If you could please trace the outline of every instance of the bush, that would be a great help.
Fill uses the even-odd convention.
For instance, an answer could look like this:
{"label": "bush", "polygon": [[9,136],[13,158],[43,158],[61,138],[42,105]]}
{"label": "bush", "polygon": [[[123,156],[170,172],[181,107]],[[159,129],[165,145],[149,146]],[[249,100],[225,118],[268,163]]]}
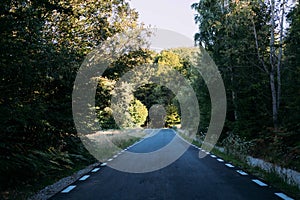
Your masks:
{"label": "bush", "polygon": [[180,123],[180,117],[178,113],[177,107],[173,105],[168,105],[166,110],[167,114],[166,119],[166,127],[171,127],[175,126],[175,125]]}
{"label": "bush", "polygon": [[144,124],[146,120],[148,115],[148,111],[145,105],[140,101],[136,99],[134,99],[131,103],[129,107],[129,111],[131,118],[131,120],[133,124],[132,126],[140,126]]}

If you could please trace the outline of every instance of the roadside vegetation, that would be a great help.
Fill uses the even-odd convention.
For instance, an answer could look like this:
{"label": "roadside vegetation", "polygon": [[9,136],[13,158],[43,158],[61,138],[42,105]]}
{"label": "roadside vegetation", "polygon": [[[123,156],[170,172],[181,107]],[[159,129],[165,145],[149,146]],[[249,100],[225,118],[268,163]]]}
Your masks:
{"label": "roadside vegetation", "polygon": [[[254,167],[249,164],[246,159],[247,156],[250,155],[247,147],[247,143],[250,144],[248,143],[250,142],[246,142],[246,148],[245,146],[245,142],[238,143],[236,143],[235,147],[230,145],[226,145],[226,147],[221,146],[226,151],[222,151],[218,148],[215,148],[210,152],[217,156],[239,168],[248,173],[258,177],[264,180],[270,185],[281,190],[290,196],[296,199],[300,199],[300,190],[298,186],[291,184],[289,184],[285,181],[279,175],[274,172],[268,172],[258,167]],[[195,140],[191,143],[200,147],[201,147],[202,143],[199,141]]]}

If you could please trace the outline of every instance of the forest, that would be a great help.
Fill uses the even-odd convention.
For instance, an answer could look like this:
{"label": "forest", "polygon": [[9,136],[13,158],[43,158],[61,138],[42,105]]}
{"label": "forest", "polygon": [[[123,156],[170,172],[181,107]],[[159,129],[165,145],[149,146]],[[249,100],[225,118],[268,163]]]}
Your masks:
{"label": "forest", "polygon": [[[1,67],[0,104],[0,180],[1,196],[5,199],[31,195],[38,190],[96,161],[85,148],[77,134],[72,112],[72,92],[77,73],[87,55],[106,41],[116,35],[130,30],[136,32],[135,44],[138,48],[128,51],[114,60],[98,80],[95,100],[98,122],[103,130],[155,126],[149,122],[150,108],[154,105],[163,105],[166,112],[165,127],[171,128],[180,124],[181,110],[174,93],[165,87],[154,83],[144,84],[132,94],[114,90],[116,82],[127,72],[138,66],[146,64],[154,64],[166,74],[170,70],[176,70],[189,82],[196,94],[201,113],[199,127],[196,134],[201,140],[205,135],[211,118],[211,102],[208,90],[201,75],[194,70],[192,55],[200,50],[200,46],[207,51],[218,67],[223,79],[226,90],[227,104],[227,114],[225,123],[218,145],[228,147],[243,146],[244,153],[300,172],[300,6],[298,1],[278,0],[261,1],[257,0],[200,0],[191,5],[191,11],[196,11],[195,22],[200,28],[194,37],[196,47],[166,49],[159,52],[148,49],[146,43],[147,34],[152,34],[145,25],[138,22],[139,13],[123,0],[1,0],[0,5],[0,63]],[[111,99],[115,92],[124,96],[126,114],[120,123],[116,123],[111,106]]]}

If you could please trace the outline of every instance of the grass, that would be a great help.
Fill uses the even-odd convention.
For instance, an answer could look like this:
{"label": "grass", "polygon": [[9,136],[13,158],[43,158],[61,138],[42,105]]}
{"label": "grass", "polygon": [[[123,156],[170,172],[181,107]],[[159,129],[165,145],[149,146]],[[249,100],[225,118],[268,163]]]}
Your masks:
{"label": "grass", "polygon": [[103,162],[122,150],[123,149],[129,146],[137,141],[142,137],[145,135],[143,131],[139,129],[129,129],[127,130],[119,130],[100,132],[87,136],[89,139],[89,143],[85,142],[85,146],[94,157],[100,161]]}

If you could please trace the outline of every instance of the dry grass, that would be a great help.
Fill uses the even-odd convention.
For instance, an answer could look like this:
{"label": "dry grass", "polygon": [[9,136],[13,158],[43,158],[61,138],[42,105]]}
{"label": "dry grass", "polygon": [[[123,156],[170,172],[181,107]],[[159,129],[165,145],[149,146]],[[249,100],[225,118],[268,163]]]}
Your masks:
{"label": "dry grass", "polygon": [[124,130],[114,130],[100,131],[92,134],[86,135],[86,138],[82,138],[82,140],[85,146],[92,155],[98,160],[103,162],[114,155],[119,152],[123,149],[137,141],[146,135],[144,131],[141,129],[126,129]]}

